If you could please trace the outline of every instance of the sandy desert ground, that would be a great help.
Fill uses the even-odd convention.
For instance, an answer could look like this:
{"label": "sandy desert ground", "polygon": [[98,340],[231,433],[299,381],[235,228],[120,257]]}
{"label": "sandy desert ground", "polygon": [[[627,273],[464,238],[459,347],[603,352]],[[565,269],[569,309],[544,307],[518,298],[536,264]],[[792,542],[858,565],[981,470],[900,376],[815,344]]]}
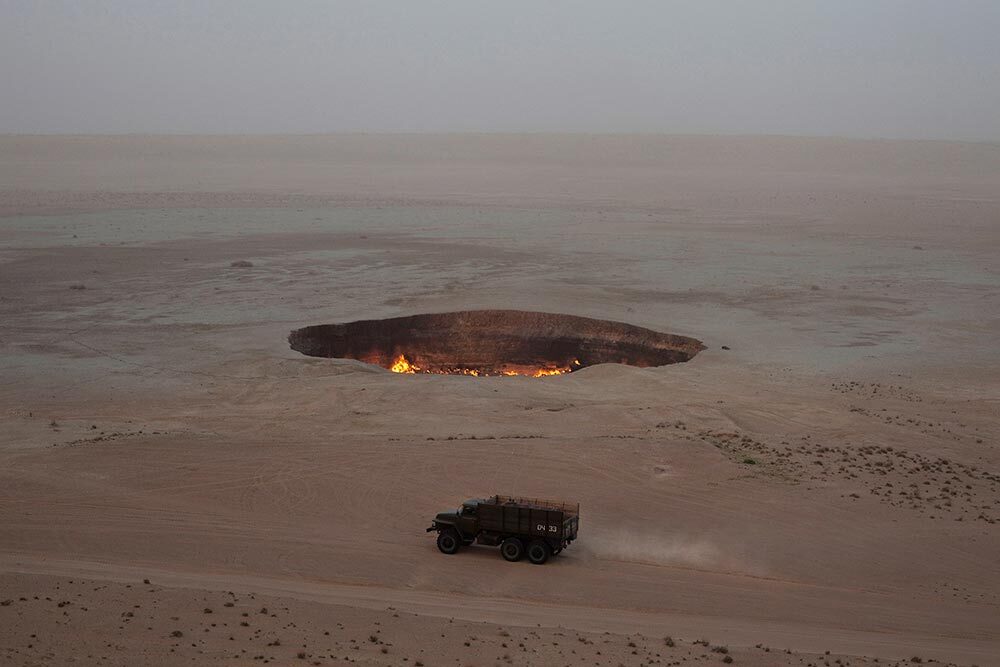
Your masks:
{"label": "sandy desert ground", "polygon": [[[314,137],[0,137],[0,665],[86,664],[657,665],[870,665],[927,663],[1000,664],[1000,145],[778,138],[605,136],[349,136]],[[517,308],[616,320],[700,339],[708,348],[688,363],[653,369],[604,364],[548,379],[400,375],[352,361],[309,358],[289,350],[287,332],[303,325],[479,308]],[[506,562],[490,547],[444,557],[424,530],[434,514],[469,498],[498,492],[569,498],[582,504],[580,540],[544,567]]]}

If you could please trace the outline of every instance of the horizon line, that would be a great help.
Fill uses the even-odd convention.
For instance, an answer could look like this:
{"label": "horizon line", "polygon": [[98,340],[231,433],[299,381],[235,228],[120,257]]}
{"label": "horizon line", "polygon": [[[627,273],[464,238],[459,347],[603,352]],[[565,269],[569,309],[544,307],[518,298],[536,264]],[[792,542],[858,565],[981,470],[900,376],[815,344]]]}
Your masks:
{"label": "horizon line", "polygon": [[640,137],[726,139],[830,140],[876,143],[880,142],[937,143],[984,145],[1000,145],[1000,138],[988,139],[969,139],[930,137],[925,138],[903,137],[843,135],[762,133],[682,133],[651,131],[588,131],[506,130],[416,131],[340,130],[336,131],[302,132],[5,132],[0,132],[0,137],[7,138],[243,138],[374,137],[521,137],[541,136],[574,138],[579,137]]}

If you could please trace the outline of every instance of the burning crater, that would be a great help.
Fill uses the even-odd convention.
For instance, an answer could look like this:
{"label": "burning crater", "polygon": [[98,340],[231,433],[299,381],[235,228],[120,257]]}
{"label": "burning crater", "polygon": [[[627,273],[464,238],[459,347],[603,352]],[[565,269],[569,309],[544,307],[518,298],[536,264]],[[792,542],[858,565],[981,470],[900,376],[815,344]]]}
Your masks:
{"label": "burning crater", "polygon": [[642,367],[660,366],[688,361],[705,347],[694,338],[662,333],[622,323],[566,315],[512,310],[482,310],[434,314],[311,326],[292,331],[288,338],[291,348],[308,356],[355,359],[401,373],[424,373],[484,376],[519,375],[536,377],[564,374],[595,364],[616,363]]}

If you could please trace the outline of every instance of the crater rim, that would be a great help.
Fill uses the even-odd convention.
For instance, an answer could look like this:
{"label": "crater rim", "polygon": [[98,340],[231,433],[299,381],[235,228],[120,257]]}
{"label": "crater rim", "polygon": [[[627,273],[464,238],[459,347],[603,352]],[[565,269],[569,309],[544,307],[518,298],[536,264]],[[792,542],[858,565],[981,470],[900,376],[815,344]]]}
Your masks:
{"label": "crater rim", "polygon": [[619,321],[540,311],[503,309],[485,309],[426,313],[307,326],[292,330],[288,337],[290,348],[306,356],[337,359],[352,359],[399,373],[486,376],[524,375],[536,377],[568,374],[587,367],[611,363],[647,368],[687,362],[707,347],[700,340],[687,336],[662,332]]}

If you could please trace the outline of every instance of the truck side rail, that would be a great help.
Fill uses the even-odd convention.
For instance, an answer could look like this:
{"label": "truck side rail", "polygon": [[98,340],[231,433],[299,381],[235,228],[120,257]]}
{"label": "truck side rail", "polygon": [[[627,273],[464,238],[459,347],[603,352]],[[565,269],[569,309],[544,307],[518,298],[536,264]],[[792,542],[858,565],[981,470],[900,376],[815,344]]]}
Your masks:
{"label": "truck side rail", "polygon": [[553,511],[560,511],[568,515],[579,516],[579,503],[569,503],[545,499],[502,495],[497,494],[489,498],[487,502],[497,505],[515,505]]}

